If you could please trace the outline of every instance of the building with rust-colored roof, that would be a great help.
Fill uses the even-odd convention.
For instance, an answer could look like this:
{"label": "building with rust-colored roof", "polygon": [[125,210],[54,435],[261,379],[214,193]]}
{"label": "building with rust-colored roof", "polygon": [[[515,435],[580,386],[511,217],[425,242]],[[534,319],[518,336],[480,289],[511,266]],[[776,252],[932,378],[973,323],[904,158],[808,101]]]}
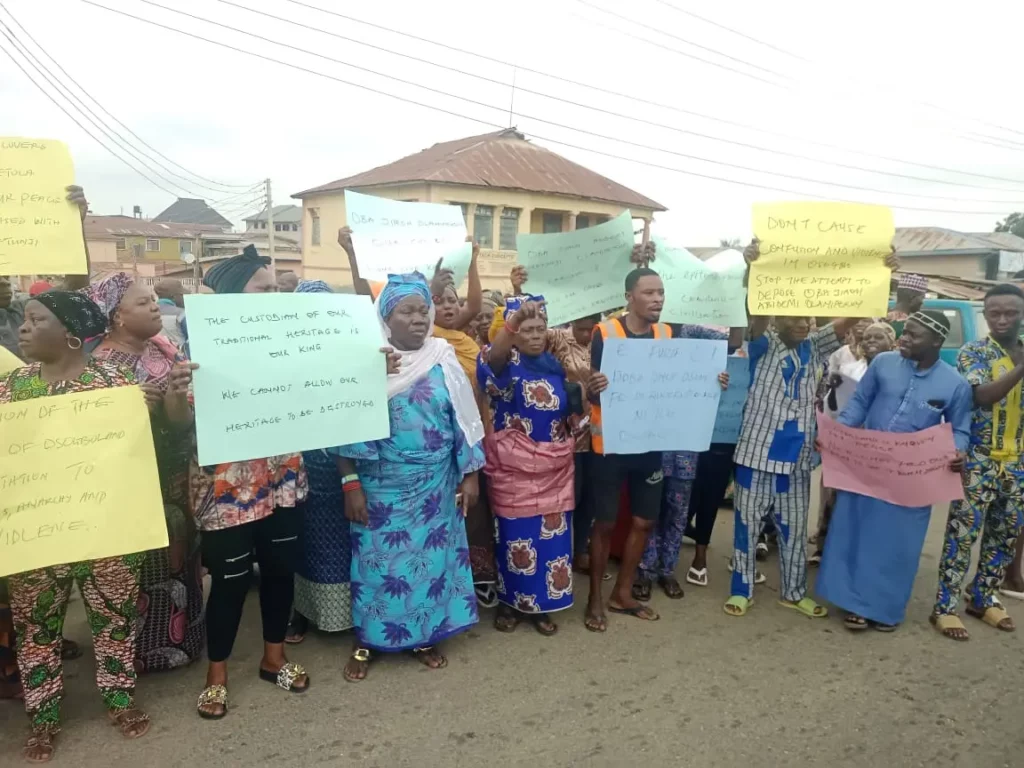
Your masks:
{"label": "building with rust-colored roof", "polygon": [[644,228],[648,228],[655,212],[667,210],[660,203],[533,143],[515,128],[441,143],[386,165],[293,194],[303,202],[302,247],[305,276],[336,284],[351,282],[347,258],[337,242],[337,230],[345,225],[344,189],[349,189],[391,199],[461,205],[468,229],[481,246],[480,268],[485,287],[506,288],[508,275],[516,260],[516,235],[520,233],[550,233],[578,229],[601,223],[628,209]]}

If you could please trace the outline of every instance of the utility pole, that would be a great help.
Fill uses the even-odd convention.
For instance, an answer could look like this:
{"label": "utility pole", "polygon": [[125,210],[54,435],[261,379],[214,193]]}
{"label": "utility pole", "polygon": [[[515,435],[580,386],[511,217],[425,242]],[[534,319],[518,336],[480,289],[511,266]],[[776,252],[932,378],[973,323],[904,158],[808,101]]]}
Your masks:
{"label": "utility pole", "polygon": [[267,212],[267,225],[269,254],[271,261],[270,267],[276,283],[277,277],[275,247],[274,232],[273,207],[271,183],[271,178],[266,178],[265,185]]}

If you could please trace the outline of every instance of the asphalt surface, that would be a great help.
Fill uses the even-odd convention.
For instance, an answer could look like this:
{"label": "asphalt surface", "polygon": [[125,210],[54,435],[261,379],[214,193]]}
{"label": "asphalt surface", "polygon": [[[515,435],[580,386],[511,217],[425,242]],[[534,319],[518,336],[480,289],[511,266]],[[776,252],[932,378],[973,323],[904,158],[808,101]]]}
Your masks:
{"label": "asphalt surface", "polygon": [[[687,586],[685,599],[675,603],[657,591],[653,603],[663,618],[654,624],[612,615],[606,635],[588,633],[581,624],[586,586],[578,587],[576,607],[559,615],[561,632],[545,639],[524,625],[513,635],[497,634],[490,625],[494,612],[485,611],[481,625],[445,644],[449,668],[431,672],[409,657],[385,658],[372,666],[366,682],[349,685],[341,676],[351,636],[311,634],[290,656],[308,667],[314,684],[305,695],[288,694],[256,678],[261,646],[256,594],[251,595],[231,666],[231,712],[222,722],[206,722],[195,716],[194,701],[204,682],[205,664],[141,679],[138,700],[153,716],[153,728],[141,741],[126,741],[107,722],[92,682],[93,663],[80,599],[72,603],[67,635],[83,644],[85,656],[66,665],[65,725],[53,766],[295,766],[614,766],[785,767],[802,766],[1017,768],[1024,765],[1024,658],[1020,634],[1004,634],[967,618],[973,640],[962,645],[939,636],[928,623],[945,514],[934,515],[906,624],[894,635],[847,632],[836,609],[828,620],[811,620],[777,606],[778,572],[775,555],[764,565],[768,579],[749,615],[738,619],[723,614],[733,516],[723,509],[710,553],[709,587]],[[21,705],[0,701],[0,765],[23,765],[19,749],[28,729]],[[1024,604],[1007,606],[1024,626]],[[684,547],[681,570],[688,565],[692,547]]]}

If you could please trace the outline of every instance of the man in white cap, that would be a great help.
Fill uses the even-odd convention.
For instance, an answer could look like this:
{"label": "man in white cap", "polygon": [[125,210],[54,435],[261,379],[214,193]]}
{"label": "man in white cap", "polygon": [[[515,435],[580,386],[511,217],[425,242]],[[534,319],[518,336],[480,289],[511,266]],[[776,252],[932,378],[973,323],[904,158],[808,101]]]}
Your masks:
{"label": "man in white cap", "polygon": [[910,315],[921,310],[922,308],[928,284],[927,278],[916,274],[902,274],[897,284],[895,307],[886,315],[886,320],[892,325],[898,336],[902,335],[903,325]]}

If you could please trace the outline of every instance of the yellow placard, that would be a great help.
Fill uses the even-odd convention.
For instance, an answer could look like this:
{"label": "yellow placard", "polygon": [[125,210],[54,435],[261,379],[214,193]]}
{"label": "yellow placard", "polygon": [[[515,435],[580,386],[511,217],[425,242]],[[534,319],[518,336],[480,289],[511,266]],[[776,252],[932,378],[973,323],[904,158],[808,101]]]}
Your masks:
{"label": "yellow placard", "polygon": [[149,415],[140,388],[131,386],[33,399],[0,405],[0,576],[55,565],[137,552],[168,546],[168,540]]}
{"label": "yellow placard", "polygon": [[4,375],[17,368],[24,366],[26,364],[4,347],[0,346],[0,375]]}
{"label": "yellow placard", "polygon": [[760,256],[751,266],[748,290],[748,308],[752,315],[846,317],[874,317],[886,315],[891,271],[884,263],[894,235],[893,217],[890,208],[874,205],[822,202],[756,203],[753,208],[753,230],[760,243]]}
{"label": "yellow placard", "polygon": [[74,183],[73,163],[67,145],[55,140],[12,137],[0,137],[0,274],[87,274],[80,210],[67,200],[66,187]]}

